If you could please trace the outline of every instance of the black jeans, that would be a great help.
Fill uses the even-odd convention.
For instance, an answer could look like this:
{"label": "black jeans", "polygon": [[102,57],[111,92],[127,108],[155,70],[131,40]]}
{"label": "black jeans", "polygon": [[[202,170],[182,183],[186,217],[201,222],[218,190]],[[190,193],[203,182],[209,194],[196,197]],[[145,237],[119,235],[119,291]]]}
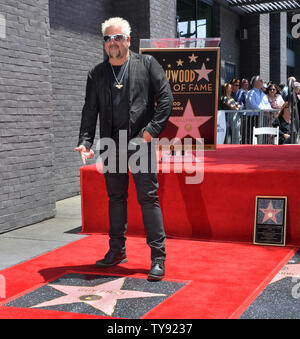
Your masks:
{"label": "black jeans", "polygon": [[[146,231],[147,239],[147,243],[150,247],[151,251],[151,259],[161,259],[165,260],[166,255],[165,248],[165,243],[166,237],[163,224],[163,219],[157,192],[158,186],[157,173],[152,173],[150,169],[151,158],[155,157],[155,152],[151,152],[151,148],[149,143],[148,153],[143,155],[148,158],[149,170],[145,173],[138,172],[132,174],[135,184],[138,202],[141,208],[144,226]],[[110,242],[109,240],[110,251],[117,253],[125,253],[125,249],[126,233],[128,221],[128,213],[127,204],[129,176],[127,169],[127,173],[120,173],[117,169],[117,173],[111,173],[107,172],[104,174],[105,178],[107,191],[109,199],[109,219],[110,225],[109,230]],[[128,158],[134,153],[129,151]]]}

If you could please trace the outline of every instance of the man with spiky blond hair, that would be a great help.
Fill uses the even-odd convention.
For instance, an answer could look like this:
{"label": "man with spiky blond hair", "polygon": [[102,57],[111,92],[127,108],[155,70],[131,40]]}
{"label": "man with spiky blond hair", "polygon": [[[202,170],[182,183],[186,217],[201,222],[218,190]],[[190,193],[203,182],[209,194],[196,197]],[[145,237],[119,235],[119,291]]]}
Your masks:
{"label": "man with spiky blond hair", "polygon": [[[83,108],[78,145],[76,150],[80,152],[83,164],[95,154],[91,149],[94,139],[98,115],[100,122],[100,138],[111,138],[116,146],[115,154],[117,167],[116,172],[108,171],[104,173],[109,201],[109,250],[103,259],[96,262],[97,267],[110,267],[127,261],[125,242],[125,234],[127,229],[128,163],[125,172],[121,170],[120,159],[124,153],[124,139],[120,140],[122,131],[127,133],[126,148],[128,155],[132,154],[133,141],[140,137],[142,149],[146,149],[143,155],[150,164],[156,163],[155,152],[151,152],[152,140],[158,137],[164,128],[170,115],[173,103],[173,99],[169,84],[164,71],[155,59],[149,55],[139,55],[129,50],[131,29],[128,22],[121,18],[117,17],[109,19],[102,24],[102,31],[105,49],[108,59],[94,67],[88,74],[85,103]],[[165,274],[165,268],[164,263],[166,258],[165,245],[165,234],[161,210],[157,194],[158,188],[157,171],[153,171],[151,165],[151,170],[132,173],[136,188],[138,201],[141,207],[143,220],[147,236],[147,242],[150,247],[152,264],[148,275],[149,279],[161,280]]]}

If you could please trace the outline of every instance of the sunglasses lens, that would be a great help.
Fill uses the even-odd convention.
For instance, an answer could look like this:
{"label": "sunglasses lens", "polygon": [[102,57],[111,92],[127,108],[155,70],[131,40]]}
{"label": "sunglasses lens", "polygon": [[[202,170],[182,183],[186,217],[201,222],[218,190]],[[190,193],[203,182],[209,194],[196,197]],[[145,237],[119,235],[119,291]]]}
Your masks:
{"label": "sunglasses lens", "polygon": [[115,38],[116,41],[120,41],[124,39],[124,36],[122,35],[116,35]]}
{"label": "sunglasses lens", "polygon": [[105,36],[104,37],[104,41],[107,42],[111,41],[113,39],[118,42],[126,39],[127,37],[126,35],[120,34],[115,34],[117,35]]}

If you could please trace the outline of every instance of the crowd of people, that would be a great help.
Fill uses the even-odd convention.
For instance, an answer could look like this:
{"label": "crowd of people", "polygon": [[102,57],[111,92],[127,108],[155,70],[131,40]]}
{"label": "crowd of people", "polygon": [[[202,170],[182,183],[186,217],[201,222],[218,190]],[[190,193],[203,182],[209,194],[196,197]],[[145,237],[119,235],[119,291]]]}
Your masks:
{"label": "crowd of people", "polygon": [[[280,110],[272,124],[274,128],[279,126],[279,144],[284,144],[291,143],[291,132],[290,128],[291,118],[291,112],[289,111],[288,98],[288,85],[284,84],[277,85],[273,82],[264,82],[262,78],[258,75],[252,77],[250,84],[246,78],[240,79],[233,78],[229,83],[225,83],[222,87],[220,103],[220,110],[233,110],[237,111],[242,110]],[[294,77],[289,77],[288,82],[292,79],[294,80],[294,85],[298,100],[298,109],[300,115],[300,81],[298,83]]]}

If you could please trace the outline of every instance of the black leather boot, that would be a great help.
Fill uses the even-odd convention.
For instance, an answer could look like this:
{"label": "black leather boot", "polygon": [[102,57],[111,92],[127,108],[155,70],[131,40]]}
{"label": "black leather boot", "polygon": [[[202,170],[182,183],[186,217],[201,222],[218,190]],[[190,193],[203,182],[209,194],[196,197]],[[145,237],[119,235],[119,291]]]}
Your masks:
{"label": "black leather boot", "polygon": [[160,280],[164,278],[165,276],[165,269],[164,260],[160,259],[154,259],[152,262],[151,268],[149,273],[148,275],[148,279],[153,280]]}
{"label": "black leather boot", "polygon": [[96,266],[99,267],[105,268],[106,267],[111,267],[121,263],[125,263],[128,262],[127,257],[125,253],[114,253],[110,251],[105,255],[105,257],[104,258],[96,262]]}

